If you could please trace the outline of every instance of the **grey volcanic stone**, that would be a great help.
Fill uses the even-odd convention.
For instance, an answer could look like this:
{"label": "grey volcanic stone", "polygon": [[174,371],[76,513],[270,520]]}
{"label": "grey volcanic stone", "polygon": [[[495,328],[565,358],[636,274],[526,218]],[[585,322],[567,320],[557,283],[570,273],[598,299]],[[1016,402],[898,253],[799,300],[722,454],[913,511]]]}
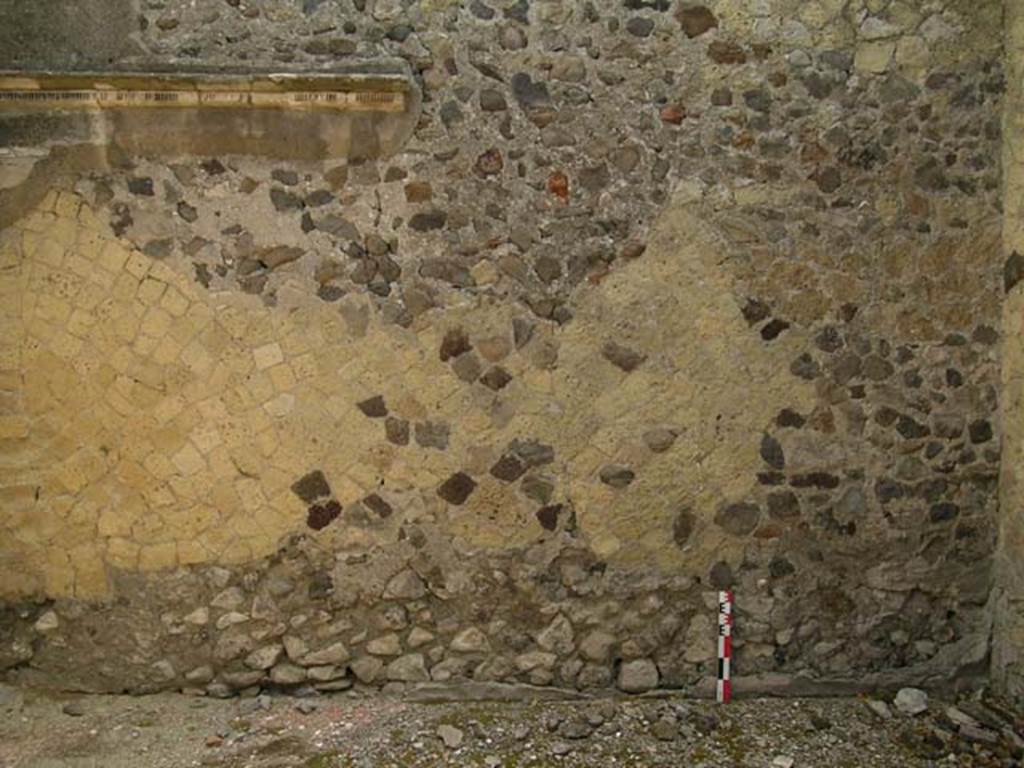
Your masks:
{"label": "grey volcanic stone", "polygon": [[641,693],[658,688],[659,678],[658,668],[651,659],[639,659],[623,663],[620,669],[617,685],[620,690],[629,693]]}

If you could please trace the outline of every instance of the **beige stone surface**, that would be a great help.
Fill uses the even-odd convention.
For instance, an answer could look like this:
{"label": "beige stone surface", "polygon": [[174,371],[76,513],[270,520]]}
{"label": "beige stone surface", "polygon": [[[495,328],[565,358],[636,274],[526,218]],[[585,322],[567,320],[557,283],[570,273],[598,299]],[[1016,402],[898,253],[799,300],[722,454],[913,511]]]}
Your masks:
{"label": "beige stone surface", "polygon": [[[125,250],[75,194],[53,192],[42,206],[5,233],[0,248],[5,336],[0,362],[8,409],[1,421],[0,596],[107,597],[111,570],[150,571],[208,562],[237,563],[268,554],[290,533],[307,530],[305,506],[289,487],[313,468],[322,469],[343,508],[380,489],[408,515],[436,515],[469,548],[508,548],[537,539],[536,505],[486,472],[512,439],[537,439],[554,447],[556,462],[540,469],[555,482],[554,502],[572,504],[582,533],[601,556],[613,562],[703,569],[737,548],[711,520],[721,503],[743,499],[758,464],[759,429],[782,407],[811,408],[811,386],[780,375],[779,364],[795,354],[784,337],[771,351],[745,326],[716,257],[723,245],[680,197],[662,217],[642,263],[629,264],[577,299],[576,321],[509,354],[514,307],[485,298],[446,309],[443,324],[427,313],[410,329],[382,325],[373,314],[364,333],[354,334],[335,308],[314,299],[304,306],[269,308],[254,297],[209,293],[188,279],[186,267]],[[463,385],[436,354],[445,330],[460,324],[514,375],[501,393]],[[379,393],[395,415],[450,424],[448,451],[391,445],[384,438],[383,420],[366,417],[355,404]],[[315,534],[328,548],[361,550],[394,540],[395,526],[357,527],[338,522]],[[463,506],[446,505],[435,495],[437,486],[460,469],[469,471],[479,485]],[[648,356],[640,367],[628,374],[601,356],[602,345],[615,337]],[[695,534],[684,551],[671,542],[673,519],[685,505],[698,516]],[[681,433],[669,451],[655,454],[643,446],[643,432],[666,423]],[[638,478],[625,488],[613,488],[598,479],[605,464],[629,465]],[[547,369],[530,364],[541,344],[557,351],[557,364]]]}
{"label": "beige stone surface", "polygon": [[[997,561],[997,588],[992,601],[994,613],[993,674],[997,683],[1014,696],[1024,696],[1024,528],[1021,509],[1024,502],[1024,454],[1024,286],[1018,284],[1007,296],[1003,308],[1002,428],[1003,434],[1000,486],[1000,525]],[[1024,254],[1024,8],[1010,1],[1006,7],[1007,91],[1003,119],[1004,252],[1006,257],[1015,252]]]}

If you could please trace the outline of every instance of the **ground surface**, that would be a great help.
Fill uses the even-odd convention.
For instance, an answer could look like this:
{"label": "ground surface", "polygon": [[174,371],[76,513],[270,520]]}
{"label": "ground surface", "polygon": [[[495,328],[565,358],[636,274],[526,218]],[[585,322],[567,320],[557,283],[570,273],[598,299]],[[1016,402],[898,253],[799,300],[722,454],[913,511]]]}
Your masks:
{"label": "ground surface", "polygon": [[228,768],[319,768],[458,765],[491,768],[570,766],[668,766],[742,768],[918,766],[1020,766],[1020,720],[993,701],[962,700],[951,710],[950,703],[931,699],[928,711],[915,716],[873,711],[867,699],[743,700],[724,706],[678,698],[502,703],[414,704],[395,698],[365,697],[350,693],[314,698],[275,696],[227,700],[167,695],[147,697],[58,697],[0,687],[0,767],[5,768],[181,768],[204,765]]}

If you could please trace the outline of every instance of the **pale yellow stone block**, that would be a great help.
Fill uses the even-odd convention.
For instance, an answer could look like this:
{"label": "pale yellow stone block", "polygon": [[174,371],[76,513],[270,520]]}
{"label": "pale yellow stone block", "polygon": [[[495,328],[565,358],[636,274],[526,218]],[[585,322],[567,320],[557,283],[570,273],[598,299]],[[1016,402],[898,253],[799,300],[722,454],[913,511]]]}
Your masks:
{"label": "pale yellow stone block", "polygon": [[198,342],[191,342],[183,351],[181,355],[181,362],[190,370],[194,373],[201,376],[207,374],[213,366],[214,361],[203,347]]}
{"label": "pale yellow stone block", "polygon": [[132,345],[133,352],[141,357],[146,357],[152,354],[156,349],[160,342],[159,337],[151,336],[144,334],[139,334],[136,338]]}
{"label": "pale yellow stone block", "polygon": [[163,296],[167,288],[166,283],[155,279],[151,276],[147,276],[139,285],[136,295],[138,300],[147,306],[151,306],[157,304]]}
{"label": "pale yellow stone block", "polygon": [[97,322],[95,316],[80,309],[74,309],[71,314],[66,325],[67,332],[78,338],[85,338]]}
{"label": "pale yellow stone block", "polygon": [[60,268],[64,262],[65,254],[65,247],[55,238],[48,236],[39,239],[34,250],[30,255],[33,259],[53,268]]}
{"label": "pale yellow stone block", "polygon": [[284,361],[284,356],[280,346],[276,341],[268,344],[258,347],[253,350],[253,358],[257,369],[263,371]]}
{"label": "pale yellow stone block", "polygon": [[101,536],[110,537],[130,537],[135,518],[124,513],[123,509],[112,507],[107,507],[100,512],[97,522],[97,530]]}
{"label": "pale yellow stone block", "polygon": [[118,242],[109,240],[104,242],[97,257],[97,262],[99,266],[108,271],[113,273],[117,273],[124,269],[130,255],[129,251],[122,246]]}
{"label": "pale yellow stone block", "polygon": [[209,560],[211,556],[209,552],[196,540],[186,540],[176,542],[177,550],[177,558],[178,562],[181,566],[200,564]]}
{"label": "pale yellow stone block", "polygon": [[88,279],[95,269],[93,262],[80,255],[72,253],[67,257],[66,269],[71,273],[83,279]]}
{"label": "pale yellow stone block", "polygon": [[168,331],[173,320],[170,314],[157,307],[153,307],[145,315],[140,326],[140,332],[159,339]]}
{"label": "pale yellow stone block", "polygon": [[181,292],[174,288],[169,287],[161,300],[160,306],[170,314],[175,317],[182,317],[186,315],[189,307],[189,301]]}
{"label": "pale yellow stone block", "polygon": [[271,416],[277,418],[282,418],[288,415],[294,410],[296,402],[295,396],[290,393],[282,393],[267,401],[263,406],[265,411]]}
{"label": "pale yellow stone block", "polygon": [[74,571],[72,567],[68,551],[54,546],[47,548],[46,561],[46,594],[55,597],[65,597],[74,595]]}
{"label": "pale yellow stone block", "polygon": [[292,389],[296,383],[296,377],[291,367],[286,363],[282,363],[269,369],[267,372],[275,388],[279,392],[286,392]]}
{"label": "pale yellow stone block", "polygon": [[275,395],[275,388],[270,378],[266,373],[261,371],[250,376],[246,381],[244,386],[255,402],[262,403],[269,399]]}
{"label": "pale yellow stone block", "polygon": [[266,498],[263,493],[258,479],[248,477],[237,480],[234,484],[235,491],[244,509],[254,509],[266,504]]}
{"label": "pale yellow stone block", "polygon": [[70,316],[71,312],[71,304],[67,301],[54,295],[43,295],[39,297],[36,312],[37,316],[44,320],[61,325],[65,323]]}
{"label": "pale yellow stone block", "polygon": [[206,469],[207,467],[206,463],[199,451],[190,443],[188,443],[172,457],[172,461],[181,473],[187,476],[193,475]]}
{"label": "pale yellow stone block", "polygon": [[305,353],[291,360],[291,366],[295,375],[298,380],[302,380],[316,377],[319,373],[315,356],[311,353]]}
{"label": "pale yellow stone block", "polygon": [[152,360],[161,365],[169,365],[177,361],[184,348],[182,344],[175,340],[170,334],[162,338],[152,351]]}
{"label": "pale yellow stone block", "polygon": [[82,340],[76,338],[70,334],[62,330],[53,334],[49,344],[50,350],[59,357],[70,359],[77,356],[82,350]]}
{"label": "pale yellow stone block", "polygon": [[153,485],[140,490],[147,505],[154,508],[159,508],[171,506],[176,503],[176,498],[167,485]]}
{"label": "pale yellow stone block", "polygon": [[140,547],[134,542],[126,538],[119,537],[109,539],[107,543],[106,556],[106,561],[110,566],[124,571],[133,572],[139,569],[139,555]]}
{"label": "pale yellow stone block", "polygon": [[134,251],[129,254],[124,266],[124,270],[130,275],[140,281],[142,280],[149,270],[153,262],[150,258],[138,251]]}
{"label": "pale yellow stone block", "polygon": [[147,456],[143,461],[143,466],[152,476],[161,480],[165,480],[174,475],[177,471],[176,467],[163,453],[154,452]]}
{"label": "pale yellow stone block", "polygon": [[[59,217],[74,220],[78,218],[79,211],[82,206],[82,199],[77,195],[70,192],[58,192],[53,203],[52,211]],[[70,226],[75,227],[76,225],[73,220]]]}
{"label": "pale yellow stone block", "polygon": [[221,433],[215,425],[208,422],[201,422],[199,426],[192,431],[190,435],[190,439],[204,457],[214,449],[222,444],[223,440]]}
{"label": "pale yellow stone block", "polygon": [[153,571],[171,568],[177,566],[177,545],[173,542],[164,542],[144,546],[139,549],[139,568],[143,571]]}
{"label": "pale yellow stone block", "polygon": [[0,439],[20,439],[27,438],[30,433],[30,424],[24,417],[18,416],[0,416]]}

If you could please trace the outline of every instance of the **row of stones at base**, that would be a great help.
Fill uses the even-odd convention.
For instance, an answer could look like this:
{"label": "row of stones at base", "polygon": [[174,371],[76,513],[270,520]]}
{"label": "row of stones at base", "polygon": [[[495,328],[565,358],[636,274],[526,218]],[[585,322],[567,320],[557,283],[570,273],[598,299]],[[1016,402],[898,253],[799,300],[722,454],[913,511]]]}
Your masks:
{"label": "row of stones at base", "polygon": [[[359,685],[400,691],[406,684],[456,681],[471,678],[476,680],[521,682],[520,674],[532,685],[549,686],[556,682],[555,664],[558,660],[554,653],[532,652],[510,659],[504,656],[491,656],[470,671],[468,659],[448,658],[428,668],[428,657],[421,653],[408,653],[389,662],[370,656],[362,656],[348,663],[328,664],[305,667],[286,661],[277,663],[268,669],[224,671],[218,674],[207,664],[186,673],[182,693],[220,697],[250,693],[267,686],[296,690],[303,689],[327,693],[345,691]],[[609,665],[588,663],[575,659],[563,663],[558,673],[559,678],[575,679],[577,689],[606,689],[614,686],[622,692],[639,694],[658,688],[661,678],[657,664],[652,659],[642,658],[624,662],[614,671]],[[170,682],[177,678],[170,662],[165,660],[154,664],[155,671]]]}

